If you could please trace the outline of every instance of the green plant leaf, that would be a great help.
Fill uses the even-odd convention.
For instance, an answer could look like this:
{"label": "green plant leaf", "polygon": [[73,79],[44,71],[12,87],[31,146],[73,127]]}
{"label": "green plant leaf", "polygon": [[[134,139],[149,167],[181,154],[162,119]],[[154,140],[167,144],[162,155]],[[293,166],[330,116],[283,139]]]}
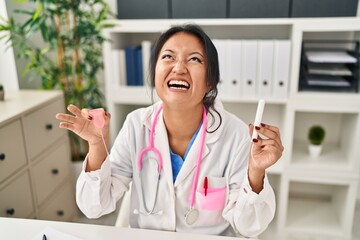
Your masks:
{"label": "green plant leaf", "polygon": [[43,6],[42,2],[39,2],[36,10],[34,13],[33,17],[31,18],[34,20],[36,20],[41,12],[43,8]]}

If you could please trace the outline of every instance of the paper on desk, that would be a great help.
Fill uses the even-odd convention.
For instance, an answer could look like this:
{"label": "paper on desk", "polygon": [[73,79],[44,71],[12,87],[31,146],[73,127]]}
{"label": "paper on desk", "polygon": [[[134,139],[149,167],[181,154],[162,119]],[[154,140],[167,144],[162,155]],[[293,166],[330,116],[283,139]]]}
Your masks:
{"label": "paper on desk", "polygon": [[38,234],[31,240],[42,240],[43,238],[43,234],[45,234],[47,238],[47,240],[84,240],[73,236],[59,231],[53,228],[49,227],[47,227]]}

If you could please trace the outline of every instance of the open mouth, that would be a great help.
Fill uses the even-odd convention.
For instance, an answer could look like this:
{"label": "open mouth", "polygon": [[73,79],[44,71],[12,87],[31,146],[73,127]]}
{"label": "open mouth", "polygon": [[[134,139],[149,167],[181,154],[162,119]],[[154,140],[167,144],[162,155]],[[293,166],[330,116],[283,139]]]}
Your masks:
{"label": "open mouth", "polygon": [[186,81],[176,80],[170,80],[168,83],[168,87],[174,89],[186,90],[190,88],[189,82],[188,84]]}

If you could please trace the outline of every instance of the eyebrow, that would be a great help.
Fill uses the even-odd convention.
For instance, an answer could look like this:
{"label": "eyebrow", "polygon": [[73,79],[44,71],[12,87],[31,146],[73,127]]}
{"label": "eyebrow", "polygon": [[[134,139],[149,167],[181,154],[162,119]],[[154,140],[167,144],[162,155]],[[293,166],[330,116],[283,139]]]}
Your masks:
{"label": "eyebrow", "polygon": [[[192,52],[188,55],[198,54],[202,56],[204,58],[206,57],[200,52],[194,51],[196,52]],[[161,52],[164,52],[168,51],[172,53],[174,53],[174,51],[170,49],[165,49]]]}

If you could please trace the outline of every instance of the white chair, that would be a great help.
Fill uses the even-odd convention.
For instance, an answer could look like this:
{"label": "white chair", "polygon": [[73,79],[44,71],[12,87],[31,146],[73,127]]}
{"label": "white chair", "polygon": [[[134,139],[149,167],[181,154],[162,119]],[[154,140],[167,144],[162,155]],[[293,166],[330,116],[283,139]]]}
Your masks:
{"label": "white chair", "polygon": [[115,221],[115,226],[118,227],[129,227],[130,206],[132,183],[129,184],[129,189],[124,195],[122,199],[116,222]]}

